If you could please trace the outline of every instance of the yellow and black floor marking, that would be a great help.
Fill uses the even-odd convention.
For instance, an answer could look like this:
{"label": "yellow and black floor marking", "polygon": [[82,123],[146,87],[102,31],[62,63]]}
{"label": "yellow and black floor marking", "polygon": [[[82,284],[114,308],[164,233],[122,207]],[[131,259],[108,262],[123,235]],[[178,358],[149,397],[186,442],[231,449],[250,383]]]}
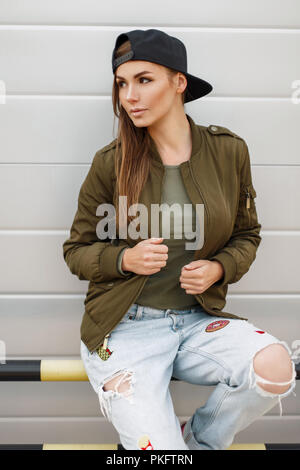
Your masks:
{"label": "yellow and black floor marking", "polygon": [[[111,450],[115,451],[120,450],[127,450],[120,444],[45,444],[0,444],[0,451],[3,450]],[[232,444],[227,450],[245,450],[249,451],[254,450],[254,451],[261,450],[265,451],[274,450],[300,450],[300,444],[278,443],[252,443],[246,444]]]}

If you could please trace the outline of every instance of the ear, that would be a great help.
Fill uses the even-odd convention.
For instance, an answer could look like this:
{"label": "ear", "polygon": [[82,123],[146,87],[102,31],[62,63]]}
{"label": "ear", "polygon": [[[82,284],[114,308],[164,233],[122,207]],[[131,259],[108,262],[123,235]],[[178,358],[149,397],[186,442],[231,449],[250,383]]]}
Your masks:
{"label": "ear", "polygon": [[178,88],[182,94],[184,92],[187,86],[187,80],[184,74],[178,72]]}

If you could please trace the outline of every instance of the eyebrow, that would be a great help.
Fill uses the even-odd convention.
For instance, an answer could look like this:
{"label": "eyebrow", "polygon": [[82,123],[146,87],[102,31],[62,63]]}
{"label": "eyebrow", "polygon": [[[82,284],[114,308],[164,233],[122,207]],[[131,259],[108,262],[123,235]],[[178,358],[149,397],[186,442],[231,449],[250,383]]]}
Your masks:
{"label": "eyebrow", "polygon": [[[143,71],[141,72],[140,72],[135,75],[134,74],[134,78],[138,78],[140,76],[144,74],[149,74],[150,72],[150,74],[154,72],[147,71]],[[125,80],[124,79],[124,77],[118,76],[116,76],[116,80],[117,78]]]}

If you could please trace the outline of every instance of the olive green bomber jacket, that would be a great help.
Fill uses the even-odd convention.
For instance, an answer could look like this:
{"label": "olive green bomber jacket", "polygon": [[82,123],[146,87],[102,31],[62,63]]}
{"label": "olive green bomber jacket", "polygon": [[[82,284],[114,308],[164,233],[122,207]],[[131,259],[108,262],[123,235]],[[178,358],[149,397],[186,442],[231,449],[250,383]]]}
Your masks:
{"label": "olive green bomber jacket", "polygon": [[[204,204],[204,242],[202,248],[195,251],[194,259],[218,260],[224,268],[224,276],[202,293],[194,296],[208,314],[220,317],[249,319],[223,311],[229,284],[236,283],[249,269],[256,257],[257,249],[261,241],[260,233],[261,225],[258,221],[255,203],[256,192],[252,182],[249,151],[245,140],[225,127],[197,125],[190,116],[186,115],[191,127],[192,135],[192,150],[190,160],[180,163],[180,170],[186,190],[193,204]],[[91,352],[97,349],[103,342],[105,336],[112,331],[141,292],[148,276],[134,273],[121,274],[118,268],[118,256],[125,246],[132,247],[142,239],[132,240],[128,234],[127,239],[118,239],[104,240],[97,238],[96,227],[102,217],[96,215],[97,207],[104,202],[113,204],[116,188],[116,177],[114,169],[114,154],[116,147],[116,139],[109,144],[96,152],[87,175],[80,188],[77,210],[70,231],[70,236],[63,244],[63,256],[71,272],[81,280],[89,280],[88,290],[84,301],[85,309],[81,324],[81,338]],[[147,181],[141,193],[139,201],[145,205],[151,215],[151,203],[160,204],[164,173],[164,165],[154,142],[151,138],[151,170]],[[148,232],[148,238],[154,235]]]}

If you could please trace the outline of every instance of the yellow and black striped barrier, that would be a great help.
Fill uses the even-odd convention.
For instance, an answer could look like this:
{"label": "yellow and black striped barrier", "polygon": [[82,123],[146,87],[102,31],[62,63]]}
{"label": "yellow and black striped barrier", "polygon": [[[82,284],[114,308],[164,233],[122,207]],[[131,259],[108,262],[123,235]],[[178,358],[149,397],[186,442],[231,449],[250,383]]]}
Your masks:
{"label": "yellow and black striped barrier", "polygon": [[[7,360],[4,364],[0,363],[0,381],[88,381],[82,360]],[[0,450],[125,450],[121,444],[52,444],[43,443],[39,444],[0,444]],[[300,443],[250,443],[248,444],[233,444],[226,450],[300,450]],[[300,380],[300,364],[296,364],[296,379]],[[174,377],[170,380],[179,380]]]}
{"label": "yellow and black striped barrier", "polygon": [[[3,450],[111,450],[115,451],[122,450],[127,450],[120,444],[45,444],[0,444],[0,451]],[[227,450],[236,450],[240,451],[242,450],[253,451],[264,450],[262,451],[277,450],[300,450],[300,444],[276,443],[250,443],[248,444],[232,444]]]}
{"label": "yellow and black striped barrier", "polygon": [[[3,364],[0,363],[0,381],[89,381],[82,361],[80,358],[79,360],[8,360]],[[296,366],[296,379],[300,380],[300,362]],[[171,381],[177,381],[178,379],[172,376]]]}
{"label": "yellow and black striped barrier", "polygon": [[5,364],[0,364],[0,381],[89,381],[82,361],[80,358],[79,360],[7,360]]}

